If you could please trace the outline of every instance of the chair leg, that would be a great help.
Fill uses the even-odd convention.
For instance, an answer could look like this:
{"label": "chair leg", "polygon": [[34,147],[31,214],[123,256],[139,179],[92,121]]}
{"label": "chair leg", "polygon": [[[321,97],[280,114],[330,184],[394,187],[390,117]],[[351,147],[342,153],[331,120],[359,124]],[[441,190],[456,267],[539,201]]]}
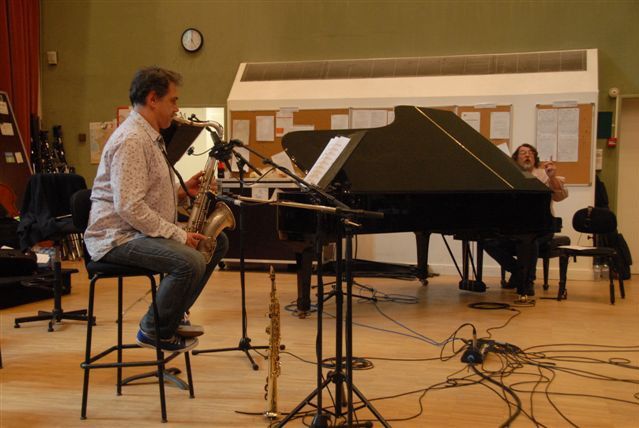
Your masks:
{"label": "chair leg", "polygon": [[611,257],[611,260],[609,260],[609,268],[611,272],[617,275],[617,278],[619,282],[619,285],[620,295],[622,299],[625,299],[625,293],[624,280],[622,277],[617,265],[614,257]]}
{"label": "chair leg", "polygon": [[[83,366],[84,370],[83,391],[82,396],[81,415],[81,419],[86,419],[88,396],[89,380],[90,368],[87,366],[90,364],[91,354],[92,330],[94,323],[88,321],[87,326],[87,332],[86,341],[85,358]],[[89,295],[88,315],[89,319],[93,319],[94,303],[96,277],[94,276],[91,280],[90,284]]]}
{"label": "chair leg", "polygon": [[563,300],[567,298],[566,282],[568,262],[569,257],[566,255],[560,255],[560,273],[559,288],[557,298],[558,301]]}
{"label": "chair leg", "polygon": [[[117,362],[122,363],[123,335],[123,277],[118,277],[118,305],[117,312],[118,310],[117,327]],[[122,367],[118,365],[117,370],[117,384],[116,388],[118,396],[122,395]]]}
{"label": "chair leg", "polygon": [[549,263],[550,261],[548,257],[544,257],[543,259],[542,257],[543,269],[543,288],[544,290],[548,290],[549,286],[548,282],[549,272]]}
{"label": "chair leg", "polygon": [[187,378],[188,382],[189,394],[190,398],[195,398],[194,393],[193,381],[192,376],[190,361],[190,351],[184,353],[185,359],[185,364],[187,371]]}
{"label": "chair leg", "polygon": [[165,395],[164,374],[165,368],[163,351],[161,349],[160,343],[159,314],[156,297],[156,285],[154,277],[150,277],[151,285],[152,303],[154,320],[156,343],[157,372],[157,376],[159,381],[159,389],[161,405],[162,422],[167,422],[167,417]]}
{"label": "chair leg", "polygon": [[614,261],[612,257],[609,257],[607,261],[609,268],[609,283],[610,299],[610,303],[613,304],[615,303],[614,280],[613,277],[614,263]]}

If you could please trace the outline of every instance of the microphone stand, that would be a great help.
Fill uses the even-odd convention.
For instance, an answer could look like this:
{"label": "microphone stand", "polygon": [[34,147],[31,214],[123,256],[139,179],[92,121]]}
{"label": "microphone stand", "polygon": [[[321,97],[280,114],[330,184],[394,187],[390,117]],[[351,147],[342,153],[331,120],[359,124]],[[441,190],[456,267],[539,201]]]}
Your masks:
{"label": "microphone stand", "polygon": [[[353,392],[357,395],[363,404],[369,410],[384,427],[391,427],[388,423],[359,390],[353,385],[352,354],[352,286],[353,282],[351,265],[352,259],[352,244],[353,228],[361,226],[351,219],[355,217],[382,218],[382,213],[353,209],[318,187],[298,177],[286,168],[279,165],[246,146],[243,147],[260,158],[264,164],[270,165],[283,172],[301,185],[331,202],[334,207],[296,203],[277,202],[278,205],[314,210],[318,212],[318,236],[323,237],[321,213],[328,213],[339,217],[341,225],[338,229],[336,247],[336,317],[335,370],[328,373],[327,377],[323,380],[322,363],[323,297],[318,298],[316,347],[317,371],[317,387],[281,421],[275,426],[282,427],[300,412],[303,407],[310,405],[316,408],[316,413],[311,423],[311,428],[327,428],[331,414],[337,419],[343,416],[343,407],[347,407],[347,427],[372,427],[372,422],[353,423]],[[324,410],[322,406],[322,392],[331,382],[335,384],[335,412]],[[344,265],[346,284],[346,311],[345,328],[343,318],[342,263],[342,237],[346,242],[346,251]],[[317,241],[315,250],[318,255],[318,294],[323,296],[323,285],[321,263],[321,243]],[[346,347],[346,359],[344,368],[342,357],[343,343]],[[343,397],[343,385],[346,385],[347,397]],[[313,405],[311,401],[315,396],[317,404]],[[345,344],[343,340],[343,333],[345,333]],[[347,399],[347,406],[342,402]]]}
{"label": "microphone stand", "polygon": [[[268,345],[255,346],[251,344],[251,339],[248,335],[247,331],[248,327],[246,303],[245,269],[244,246],[244,204],[239,204],[239,238],[240,260],[240,276],[241,298],[242,324],[242,334],[237,347],[197,350],[192,351],[193,355],[205,353],[211,353],[231,351],[242,351],[249,360],[253,370],[258,370],[259,366],[256,364],[249,351],[259,349],[269,349]],[[246,165],[261,176],[262,174],[239,153],[233,149],[233,146],[238,144],[236,140],[232,140],[228,143],[218,145],[212,149],[212,155],[221,161],[223,161],[228,168],[229,161],[231,154],[235,155],[239,172],[239,194],[242,195],[244,187],[244,166]]]}

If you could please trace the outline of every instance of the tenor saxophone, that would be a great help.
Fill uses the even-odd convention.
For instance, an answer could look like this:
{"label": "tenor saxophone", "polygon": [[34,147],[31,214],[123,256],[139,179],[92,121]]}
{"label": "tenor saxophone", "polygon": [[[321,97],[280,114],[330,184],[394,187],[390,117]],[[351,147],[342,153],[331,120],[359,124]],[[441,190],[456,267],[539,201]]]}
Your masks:
{"label": "tenor saxophone", "polygon": [[[199,241],[197,250],[201,252],[205,258],[207,265],[210,261],[216,248],[216,240],[218,235],[226,228],[233,230],[236,224],[234,216],[229,207],[224,202],[217,202],[213,211],[209,214],[210,203],[214,197],[210,190],[210,186],[212,182],[217,176],[217,171],[218,161],[210,154],[209,154],[201,180],[199,190],[191,209],[188,221],[184,231],[189,232],[196,232],[204,235],[208,238]],[[217,133],[221,131],[221,126],[215,122],[195,122],[187,121],[182,118],[175,117],[174,120],[179,123],[187,123],[194,126],[199,126],[203,127],[208,124],[213,123],[217,124],[214,128]]]}
{"label": "tenor saxophone", "polygon": [[277,378],[279,377],[281,368],[279,353],[281,344],[280,333],[280,306],[275,283],[275,274],[272,265],[270,269],[271,289],[269,311],[270,324],[267,326],[266,331],[269,336],[269,346],[266,357],[269,361],[269,370],[265,387],[265,399],[267,402],[267,407],[264,416],[273,419],[278,417],[279,413],[277,409]]}

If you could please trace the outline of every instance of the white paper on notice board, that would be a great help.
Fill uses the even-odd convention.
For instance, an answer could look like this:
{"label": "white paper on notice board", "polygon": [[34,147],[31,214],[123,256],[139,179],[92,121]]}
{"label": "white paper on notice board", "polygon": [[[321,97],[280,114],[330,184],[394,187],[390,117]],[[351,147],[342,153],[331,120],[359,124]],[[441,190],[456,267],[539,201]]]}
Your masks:
{"label": "white paper on notice board", "polygon": [[481,116],[481,112],[462,112],[461,117],[464,122],[465,122],[478,132],[480,132],[480,126],[481,122],[480,120]]}
{"label": "white paper on notice board", "polygon": [[237,139],[241,141],[245,144],[249,144],[250,138],[250,120],[232,120],[232,138]]}
{"label": "white paper on notice board", "polygon": [[510,112],[491,112],[490,117],[490,139],[510,139]]}
{"label": "white paper on notice board", "polygon": [[537,125],[536,146],[540,160],[544,161],[552,158],[556,160],[557,146],[557,109],[539,109],[537,112]]}
{"label": "white paper on notice board", "polygon": [[557,160],[563,162],[578,162],[578,149],[579,143],[578,139],[579,127],[579,108],[563,108],[558,110],[557,117]]}
{"label": "white paper on notice board", "polygon": [[274,142],[274,116],[256,116],[256,141],[263,142]]}
{"label": "white paper on notice board", "polygon": [[331,128],[332,130],[339,129],[348,129],[348,115],[346,114],[335,114],[331,115]]}

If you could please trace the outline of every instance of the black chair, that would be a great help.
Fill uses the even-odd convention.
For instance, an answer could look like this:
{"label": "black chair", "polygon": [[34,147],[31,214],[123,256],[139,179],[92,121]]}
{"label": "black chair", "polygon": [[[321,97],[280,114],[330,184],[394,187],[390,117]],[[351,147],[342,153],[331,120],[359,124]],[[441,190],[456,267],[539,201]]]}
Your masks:
{"label": "black chair", "polygon": [[[615,304],[614,276],[618,277],[620,293],[622,298],[625,298],[625,293],[622,276],[618,275],[617,258],[617,254],[614,248],[604,246],[580,247],[560,246],[560,276],[559,289],[557,300],[567,299],[566,281],[569,258],[586,257],[598,258],[607,261],[609,268],[609,284],[610,300],[611,304]],[[578,232],[597,235],[616,233],[617,229],[617,222],[615,214],[606,208],[589,207],[578,210],[573,217],[573,228]]]}
{"label": "black chair", "polygon": [[[27,184],[21,212],[21,218],[18,228],[18,235],[20,247],[24,251],[41,241],[53,241],[54,245],[53,266],[53,278],[41,277],[25,285],[38,286],[53,290],[54,308],[50,311],[41,311],[35,316],[16,318],[14,327],[19,328],[21,323],[45,320],[49,320],[48,331],[54,331],[53,326],[64,319],[71,320],[87,321],[92,318],[87,316],[87,309],[64,312],[62,308],[63,276],[61,265],[61,248],[63,239],[78,232],[71,219],[70,198],[76,191],[87,188],[84,178],[75,174],[57,174],[36,174],[32,176]],[[78,270],[70,270],[69,273],[74,273]]]}
{"label": "black chair", "polygon": [[[553,235],[552,239],[541,244],[539,248],[539,258],[542,259],[543,267],[543,289],[548,291],[549,285],[548,281],[549,275],[549,269],[550,259],[558,257],[561,255],[560,246],[570,245],[571,242],[569,237],[564,235]],[[505,276],[505,270],[501,267],[501,286],[505,287],[507,283]]]}
{"label": "black chair", "polygon": [[[117,395],[122,395],[122,386],[127,385],[132,381],[151,376],[158,376],[162,421],[167,422],[164,380],[171,380],[184,389],[188,388],[190,397],[194,399],[194,395],[189,352],[184,352],[185,362],[188,380],[188,385],[171,375],[180,372],[175,369],[166,369],[166,364],[181,354],[175,351],[166,357],[160,347],[160,340],[158,313],[156,298],[156,282],[154,277],[162,272],[128,266],[96,261],[92,261],[90,255],[85,246],[84,251],[84,261],[90,280],[88,311],[89,316],[93,316],[94,310],[95,286],[99,279],[118,278],[118,292],[117,345],[112,346],[94,355],[91,354],[91,348],[93,325],[89,322],[87,330],[85,358],[81,366],[84,370],[83,394],[82,399],[81,418],[86,419],[90,370],[104,368],[117,368]],[[123,344],[122,332],[123,316],[123,278],[145,277],[149,279],[155,323],[156,350],[156,360],[150,361],[139,361],[123,362],[123,349],[141,348],[138,344]],[[87,227],[91,205],[91,189],[86,189],[78,192],[71,197],[71,209],[75,226],[84,233]],[[144,367],[151,366],[157,367],[153,372],[134,376],[122,380],[122,368],[127,367]],[[113,352],[117,352],[117,363],[98,363],[98,361]]]}

